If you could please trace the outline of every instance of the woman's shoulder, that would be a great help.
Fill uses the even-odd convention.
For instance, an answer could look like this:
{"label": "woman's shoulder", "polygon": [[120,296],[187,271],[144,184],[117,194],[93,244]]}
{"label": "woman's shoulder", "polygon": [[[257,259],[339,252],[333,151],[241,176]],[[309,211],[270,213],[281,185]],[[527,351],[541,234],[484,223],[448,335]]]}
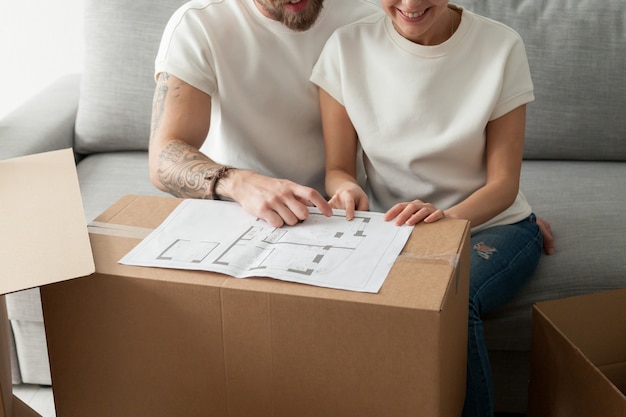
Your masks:
{"label": "woman's shoulder", "polygon": [[502,22],[490,18],[482,15],[477,14],[467,9],[463,9],[464,18],[470,21],[472,28],[480,33],[485,34],[485,36],[501,36],[513,38],[520,38],[519,34],[516,30]]}

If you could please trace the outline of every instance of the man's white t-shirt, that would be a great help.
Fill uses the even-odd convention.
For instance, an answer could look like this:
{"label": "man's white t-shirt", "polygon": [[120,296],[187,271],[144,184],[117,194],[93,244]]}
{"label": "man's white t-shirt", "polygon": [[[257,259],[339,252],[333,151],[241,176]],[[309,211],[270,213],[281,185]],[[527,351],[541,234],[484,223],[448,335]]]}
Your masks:
{"label": "man's white t-shirt", "polygon": [[[486,182],[485,145],[485,127],[487,123],[533,100],[533,87],[524,46],[520,36],[505,25],[463,10],[461,23],[452,37],[442,44],[434,46],[419,45],[404,38],[394,28],[391,19],[385,15],[368,18],[340,29],[329,39],[310,78],[345,107],[356,130],[365,155],[365,166],[372,199],[370,209],[384,211],[397,203],[417,199],[428,202],[443,210],[461,202]],[[531,208],[520,191],[514,204],[493,219],[473,229],[477,231],[494,225],[515,223],[530,215]]]}
{"label": "man's white t-shirt", "polygon": [[326,0],[321,14],[313,27],[306,31],[296,32],[262,15],[252,0],[194,0],[182,6],[171,18],[165,30],[155,64],[155,76],[163,72],[170,73],[211,96],[212,100],[211,127],[206,141],[200,150],[217,163],[253,170],[268,176],[288,179],[324,191],[324,156],[318,93],[316,87],[309,80],[311,71],[325,42],[335,29],[363,17],[382,13],[380,7],[367,0]]}

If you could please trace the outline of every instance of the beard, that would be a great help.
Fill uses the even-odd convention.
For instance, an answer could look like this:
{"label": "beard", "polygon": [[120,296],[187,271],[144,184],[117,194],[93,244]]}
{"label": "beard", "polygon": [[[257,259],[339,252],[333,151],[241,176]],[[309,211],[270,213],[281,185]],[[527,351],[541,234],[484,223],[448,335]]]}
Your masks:
{"label": "beard", "polygon": [[308,0],[309,3],[306,9],[300,12],[293,13],[282,6],[289,0],[280,1],[256,0],[272,18],[280,22],[289,28],[295,31],[306,31],[315,23],[320,14],[323,7],[324,0]]}

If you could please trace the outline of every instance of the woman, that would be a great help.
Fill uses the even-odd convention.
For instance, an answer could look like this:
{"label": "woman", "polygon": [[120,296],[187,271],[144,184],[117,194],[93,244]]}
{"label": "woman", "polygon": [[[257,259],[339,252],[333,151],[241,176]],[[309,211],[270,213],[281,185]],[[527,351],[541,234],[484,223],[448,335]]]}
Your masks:
{"label": "woman", "polygon": [[[332,207],[345,209],[348,219],[352,218],[356,209],[386,211],[385,218],[399,225],[436,221],[446,217],[468,219],[472,225],[469,308],[467,392],[463,416],[493,416],[493,384],[480,316],[498,308],[511,299],[532,275],[542,252],[542,236],[530,206],[519,189],[524,137],[526,104],[534,100],[533,88],[523,42],[517,33],[504,25],[449,4],[446,0],[380,0],[384,13],[340,29],[328,40],[310,79],[319,86],[326,151],[326,187]],[[363,160],[367,175],[367,192],[359,186],[356,177],[358,147],[363,149]]]}

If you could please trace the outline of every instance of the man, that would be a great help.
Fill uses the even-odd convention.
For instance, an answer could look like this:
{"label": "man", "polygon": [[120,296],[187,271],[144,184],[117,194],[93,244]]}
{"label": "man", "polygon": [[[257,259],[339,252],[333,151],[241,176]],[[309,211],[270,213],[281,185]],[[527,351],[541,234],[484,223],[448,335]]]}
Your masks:
{"label": "man", "polygon": [[[381,11],[377,5],[367,0],[196,0],[183,5],[172,17],[165,30],[155,65],[157,83],[153,106],[152,128],[149,151],[151,180],[158,188],[179,197],[192,198],[223,198],[236,201],[247,211],[276,227],[295,224],[308,216],[308,206],[315,205],[327,216],[333,212],[322,194],[324,187],[324,155],[318,92],[309,79],[313,67],[327,39],[336,28]],[[541,223],[547,253],[552,251],[552,236],[548,223]]]}
{"label": "man", "polygon": [[277,227],[294,224],[308,216],[308,206],[315,205],[326,215],[332,214],[331,208],[323,196],[324,154],[317,89],[309,82],[310,72],[326,40],[336,28],[381,11],[377,5],[365,0],[199,0],[185,5],[174,14],[166,28],[156,62],[157,86],[154,101],[150,152],[150,172],[153,183],[159,188],[176,196],[192,198],[226,198],[239,202],[245,210]]}

